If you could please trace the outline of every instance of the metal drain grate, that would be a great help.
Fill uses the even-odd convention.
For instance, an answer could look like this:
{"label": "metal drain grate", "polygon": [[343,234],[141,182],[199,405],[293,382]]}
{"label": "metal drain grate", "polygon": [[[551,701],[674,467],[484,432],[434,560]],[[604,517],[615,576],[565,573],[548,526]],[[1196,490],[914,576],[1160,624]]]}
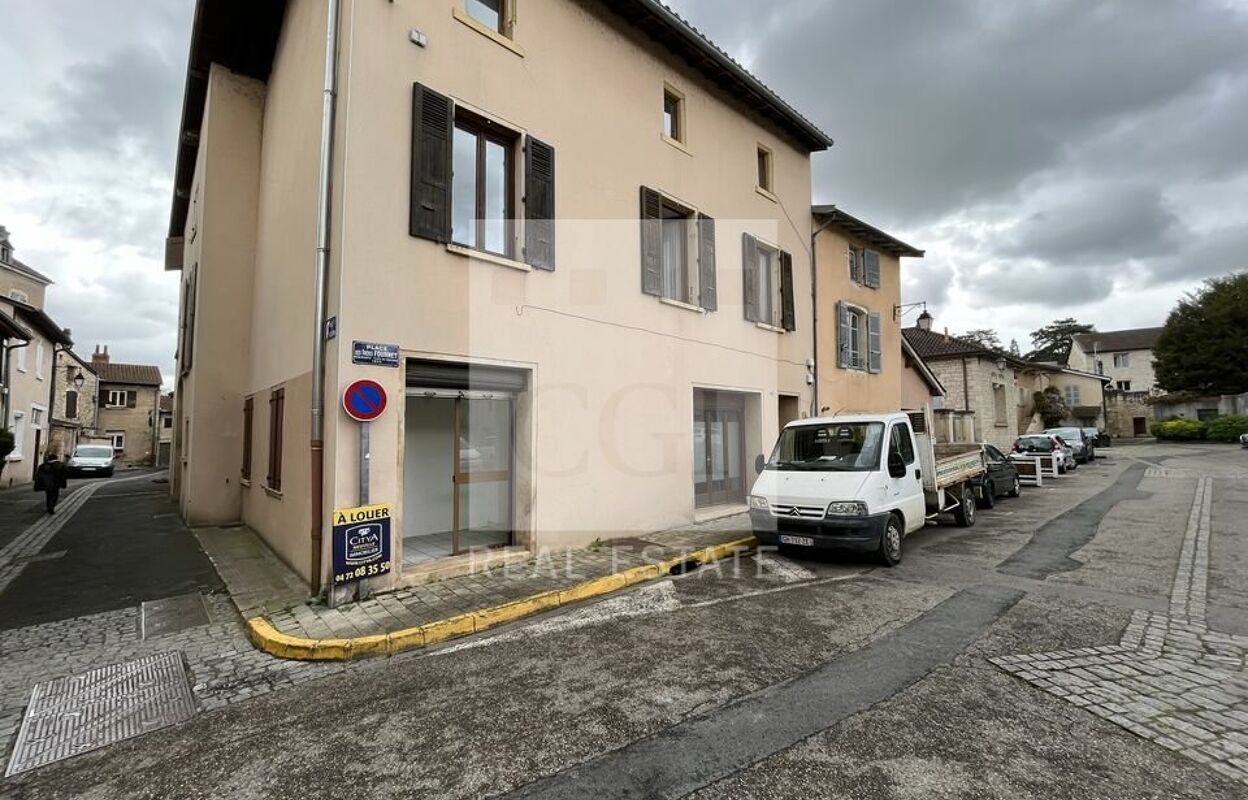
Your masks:
{"label": "metal drain grate", "polygon": [[100,668],[79,675],[56,679],[35,686],[8,765],[6,777],[190,719],[195,710],[180,652],[166,652],[132,661]]}

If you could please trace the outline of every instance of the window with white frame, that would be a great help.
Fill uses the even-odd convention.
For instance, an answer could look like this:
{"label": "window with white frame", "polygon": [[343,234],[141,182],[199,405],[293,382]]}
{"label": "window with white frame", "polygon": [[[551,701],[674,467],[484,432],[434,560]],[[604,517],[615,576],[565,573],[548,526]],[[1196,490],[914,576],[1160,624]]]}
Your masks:
{"label": "window with white frame", "polygon": [[43,427],[45,413],[45,409],[39,406],[32,406],[31,411],[31,428],[37,430],[41,430]]}
{"label": "window with white frame", "polygon": [[1118,380],[1117,383],[1117,387],[1119,391],[1127,392],[1131,391],[1131,385],[1132,385],[1130,380]]}
{"label": "window with white frame", "polygon": [[1063,387],[1063,396],[1066,404],[1070,409],[1080,404],[1080,387],[1077,385],[1069,384]]}
{"label": "window with white frame", "polygon": [[848,355],[850,362],[850,367],[857,369],[865,369],[868,362],[868,316],[866,311],[854,306],[848,306],[847,311],[849,322],[849,342]]}
{"label": "window with white frame", "polygon": [[1125,368],[1130,366],[1129,361],[1129,353],[1115,353],[1113,356],[1113,366],[1116,368]]}
{"label": "window with white frame", "polygon": [[111,430],[106,432],[106,437],[111,441],[114,452],[120,452],[124,451],[125,445],[125,432],[123,431]]}
{"label": "window with white frame", "polygon": [[29,303],[29,298],[26,292],[16,289],[10,289],[7,294],[9,298],[22,303]]}
{"label": "window with white frame", "polygon": [[114,408],[128,406],[129,396],[129,390],[109,390],[107,395],[106,406]]}

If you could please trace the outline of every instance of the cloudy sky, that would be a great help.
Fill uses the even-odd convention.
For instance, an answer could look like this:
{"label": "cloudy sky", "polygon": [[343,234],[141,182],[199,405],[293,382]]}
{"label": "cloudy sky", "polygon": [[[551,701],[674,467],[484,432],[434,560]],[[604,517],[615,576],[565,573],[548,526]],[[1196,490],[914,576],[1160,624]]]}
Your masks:
{"label": "cloudy sky", "polygon": [[[953,332],[989,326],[1028,349],[1028,332],[1057,317],[1074,316],[1103,330],[1160,324],[1177,298],[1206,277],[1248,267],[1248,0],[1035,0],[773,0],[671,0],[674,7],[834,137],[836,146],[815,161],[815,201],[834,203],[928,251],[925,259],[904,262],[906,301],[926,301],[941,326]],[[54,278],[48,311],[73,331],[81,351],[106,342],[117,360],[157,363],[171,376],[176,320],[176,279],[161,268],[192,0],[0,0],[5,45],[0,46],[0,222],[12,231],[18,257]]]}

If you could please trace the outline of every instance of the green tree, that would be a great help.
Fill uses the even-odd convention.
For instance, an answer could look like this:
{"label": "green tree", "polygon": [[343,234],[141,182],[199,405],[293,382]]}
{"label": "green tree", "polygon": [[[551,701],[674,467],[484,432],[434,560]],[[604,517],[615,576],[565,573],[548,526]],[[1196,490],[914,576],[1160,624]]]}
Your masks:
{"label": "green tree", "polygon": [[1027,360],[1046,361],[1054,361],[1058,363],[1066,363],[1071,347],[1071,338],[1074,334],[1094,332],[1095,325],[1080,323],[1073,318],[1063,318],[1055,321],[1030,333],[1033,349],[1027,356]]}
{"label": "green tree", "polygon": [[960,335],[958,338],[974,342],[986,348],[998,351],[1002,349],[998,333],[993,329],[974,329]]}
{"label": "green tree", "polygon": [[1203,288],[1187,295],[1170,313],[1154,350],[1154,368],[1159,386],[1169,392],[1183,391],[1210,394],[1235,394],[1248,391],[1248,271],[1206,281]]}

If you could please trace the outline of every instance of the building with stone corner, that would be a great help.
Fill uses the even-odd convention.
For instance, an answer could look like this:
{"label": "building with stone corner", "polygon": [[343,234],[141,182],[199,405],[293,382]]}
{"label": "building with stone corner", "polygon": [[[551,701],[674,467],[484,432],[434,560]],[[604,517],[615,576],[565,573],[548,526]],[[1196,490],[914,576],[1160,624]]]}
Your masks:
{"label": "building with stone corner", "polygon": [[80,441],[95,440],[99,403],[99,378],[90,362],[84,359],[71,349],[57,349],[57,370],[52,419],[51,449],[62,458],[69,458]]}
{"label": "building with stone corner", "polygon": [[96,434],[112,442],[117,464],[123,466],[148,466],[156,463],[159,416],[159,402],[162,377],[158,366],[112,362],[107,346],[97,347],[92,356],[91,364],[98,377],[98,388]]}

